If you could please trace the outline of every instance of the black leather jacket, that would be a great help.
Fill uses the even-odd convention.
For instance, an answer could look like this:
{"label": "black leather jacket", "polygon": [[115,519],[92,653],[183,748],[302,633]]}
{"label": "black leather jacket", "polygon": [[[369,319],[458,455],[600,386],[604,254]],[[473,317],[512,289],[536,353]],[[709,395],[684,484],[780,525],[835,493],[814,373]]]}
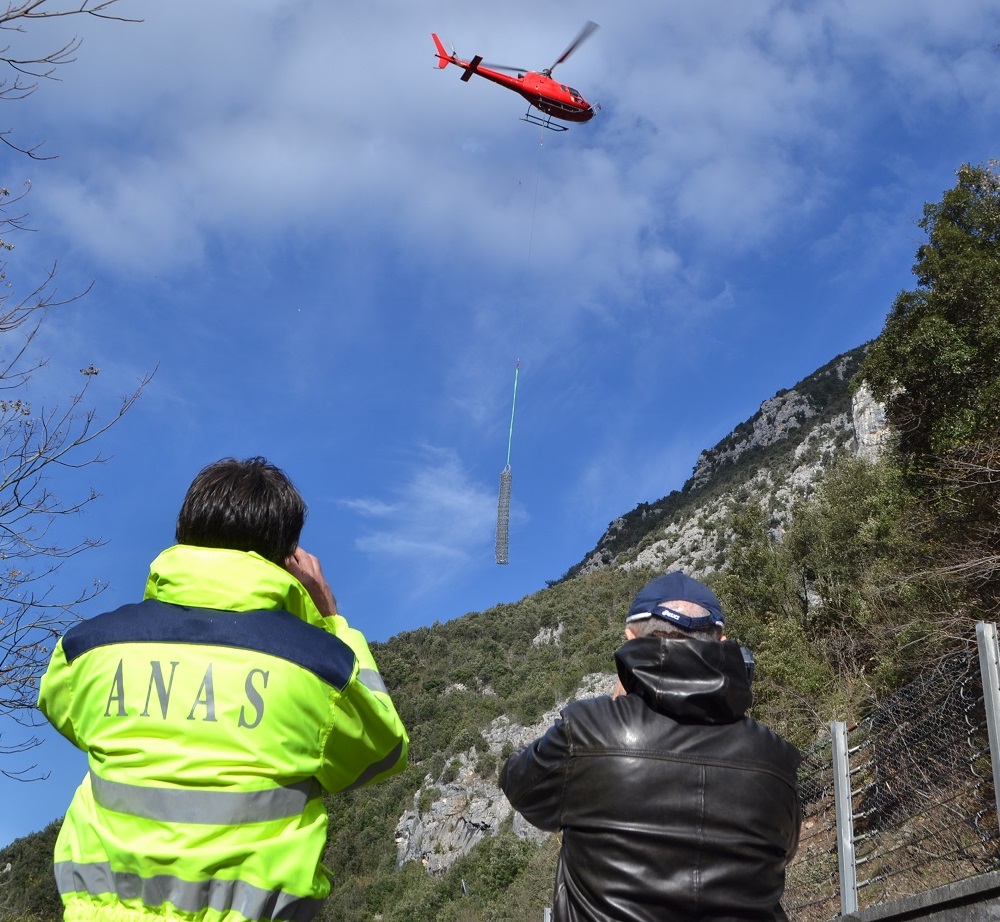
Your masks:
{"label": "black leather jacket", "polygon": [[710,922],[770,922],[787,919],[780,905],[786,867],[798,845],[800,813],[796,776],[800,755],[795,747],[744,714],[752,699],[740,648],[734,643],[642,638],[627,641],[616,653],[619,676],[629,695],[577,701],[563,710],[561,718],[536,742],[512,754],[501,772],[500,784],[514,808],[536,827],[563,833],[553,906],[554,922]]}

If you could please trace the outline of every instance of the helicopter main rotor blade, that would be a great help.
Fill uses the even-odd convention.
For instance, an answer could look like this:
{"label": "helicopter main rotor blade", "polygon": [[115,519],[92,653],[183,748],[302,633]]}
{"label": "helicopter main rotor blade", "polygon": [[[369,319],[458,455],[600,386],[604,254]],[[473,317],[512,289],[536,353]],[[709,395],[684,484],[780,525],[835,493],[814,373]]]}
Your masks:
{"label": "helicopter main rotor blade", "polygon": [[587,21],[579,33],[548,71],[550,72],[557,66],[563,62],[585,41],[600,27],[594,21]]}
{"label": "helicopter main rotor blade", "polygon": [[518,67],[496,64],[483,62],[481,66],[485,68],[496,70],[521,73],[525,74],[531,71],[528,68]]}

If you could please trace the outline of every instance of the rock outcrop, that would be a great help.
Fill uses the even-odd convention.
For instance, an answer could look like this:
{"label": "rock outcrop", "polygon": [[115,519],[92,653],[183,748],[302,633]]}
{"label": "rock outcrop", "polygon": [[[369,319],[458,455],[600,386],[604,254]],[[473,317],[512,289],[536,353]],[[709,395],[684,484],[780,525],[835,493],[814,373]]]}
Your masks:
{"label": "rock outcrop", "polygon": [[[400,818],[396,829],[397,867],[411,861],[420,861],[430,873],[444,872],[457,858],[467,853],[485,836],[495,834],[513,812],[498,784],[497,771],[505,754],[533,741],[550,727],[568,701],[610,693],[614,685],[614,674],[587,675],[573,696],[544,714],[537,723],[526,727],[502,717],[495,719],[481,735],[480,743],[455,757],[437,779],[427,775],[414,797],[412,808]],[[514,813],[513,827],[515,834],[540,843],[548,835],[531,826]],[[484,774],[479,768],[484,762],[494,769]],[[554,631],[557,637],[562,631],[562,625]]]}

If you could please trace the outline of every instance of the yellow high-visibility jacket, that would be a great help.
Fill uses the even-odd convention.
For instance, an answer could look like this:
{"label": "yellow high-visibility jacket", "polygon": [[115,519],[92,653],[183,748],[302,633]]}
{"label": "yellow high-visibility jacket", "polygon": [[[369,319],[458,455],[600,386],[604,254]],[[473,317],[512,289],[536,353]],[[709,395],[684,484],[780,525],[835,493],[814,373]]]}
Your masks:
{"label": "yellow high-visibility jacket", "polygon": [[164,918],[217,922],[310,919],[331,886],[321,862],[328,829],[323,795],[380,780],[405,768],[409,739],[381,680],[365,638],[340,616],[322,617],[303,586],[288,572],[253,553],[175,545],[153,561],[144,600],[79,623],[58,642],[41,685],[38,706],[58,731],[88,754],[89,771],[72,800],[56,844],[55,873],[67,920],[144,920]]}

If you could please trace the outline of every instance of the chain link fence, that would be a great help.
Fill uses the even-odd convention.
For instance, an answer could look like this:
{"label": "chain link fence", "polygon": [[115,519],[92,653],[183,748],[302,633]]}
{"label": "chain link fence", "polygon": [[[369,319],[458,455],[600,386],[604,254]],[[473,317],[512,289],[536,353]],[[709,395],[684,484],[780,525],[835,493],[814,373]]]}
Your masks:
{"label": "chain link fence", "polygon": [[898,692],[872,715],[846,730],[847,749],[841,767],[849,781],[849,803],[841,804],[839,829],[835,792],[838,764],[832,739],[808,750],[799,774],[804,809],[799,851],[788,871],[784,905],[792,922],[825,922],[841,913],[899,899],[1000,868],[1000,840],[984,688],[976,645],[970,645]]}
{"label": "chain link fence", "polygon": [[832,742],[828,740],[807,750],[799,771],[803,818],[797,854],[787,872],[783,905],[792,922],[825,922],[839,914],[840,907],[837,838]]}

